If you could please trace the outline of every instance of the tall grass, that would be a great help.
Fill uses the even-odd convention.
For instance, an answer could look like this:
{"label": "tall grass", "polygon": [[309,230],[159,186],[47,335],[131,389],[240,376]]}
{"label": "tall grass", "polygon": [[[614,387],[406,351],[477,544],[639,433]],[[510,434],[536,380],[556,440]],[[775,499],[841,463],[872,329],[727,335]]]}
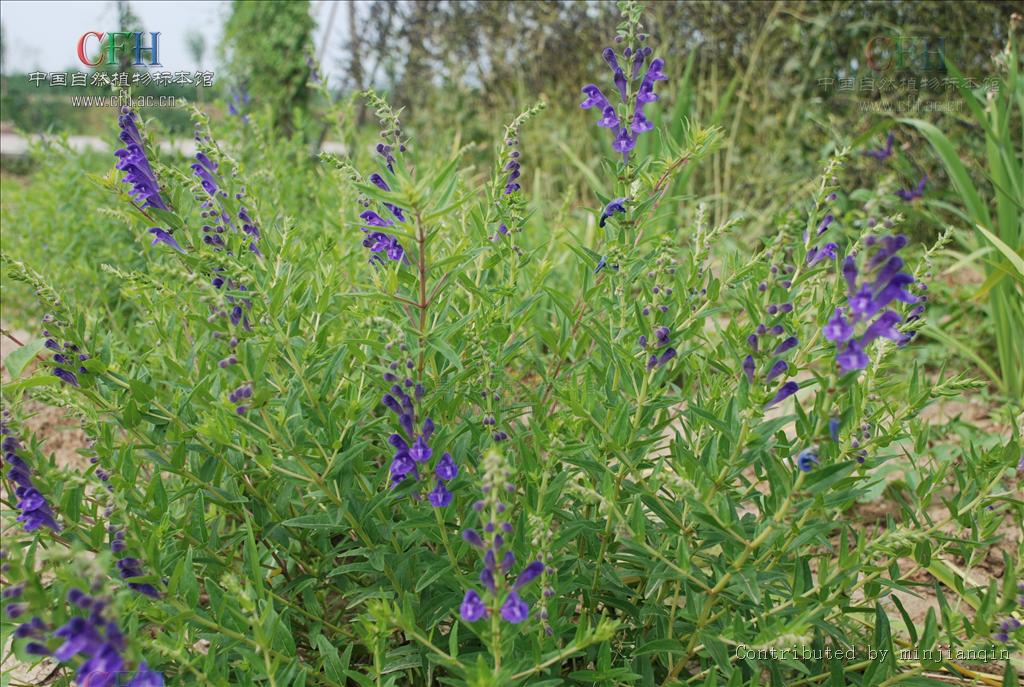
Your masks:
{"label": "tall grass", "polygon": [[[983,130],[985,138],[985,177],[989,189],[981,188],[974,183],[951,140],[936,125],[917,119],[905,119],[900,121],[916,128],[928,140],[943,164],[964,207],[955,211],[969,227],[975,229],[973,255],[984,260],[986,279],[976,295],[977,299],[987,298],[995,333],[999,376],[994,380],[1002,392],[1019,401],[1024,394],[1024,262],[1021,257],[1024,234],[1024,135],[1021,116],[1024,111],[1024,79],[1021,75],[1018,36],[1011,30],[1011,38],[1004,53],[996,60],[1004,70],[997,90],[971,89],[955,65],[946,62],[976,126]],[[940,340],[947,337],[933,328],[927,328],[928,333]]]}

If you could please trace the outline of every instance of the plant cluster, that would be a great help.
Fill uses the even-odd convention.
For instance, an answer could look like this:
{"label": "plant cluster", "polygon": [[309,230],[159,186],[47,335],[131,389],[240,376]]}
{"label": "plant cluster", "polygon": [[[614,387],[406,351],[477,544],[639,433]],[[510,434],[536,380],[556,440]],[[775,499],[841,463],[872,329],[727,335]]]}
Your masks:
{"label": "plant cluster", "polygon": [[[845,148],[824,162],[820,177],[750,250],[724,250],[745,228],[741,214],[717,223],[702,208],[682,222],[676,181],[724,144],[719,127],[664,121],[666,62],[654,56],[638,4],[624,0],[612,48],[604,50],[618,102],[590,83],[581,89],[611,135],[602,164],[586,171],[594,195],[587,209],[546,212],[530,203],[536,129],[545,121],[541,102],[506,125],[486,176],[466,164],[464,147],[416,140],[384,97],[366,92],[382,133],[372,152],[304,171],[274,149],[296,150],[259,108],[218,128],[194,111],[197,152],[188,165],[157,156],[139,112],[119,114],[121,149],[105,175],[94,177],[132,232],[131,257],[103,256],[131,317],[88,307],[61,289],[62,274],[43,274],[5,251],[3,273],[35,293],[44,315],[38,347],[27,347],[4,386],[4,638],[23,661],[51,656],[78,685],[587,685],[927,684],[936,670],[979,674],[946,658],[939,647],[992,652],[1008,685],[1021,668],[1021,551],[1004,554],[998,580],[976,585],[973,574],[1007,520],[1024,516],[1018,491],[1024,472],[1019,438],[951,443],[932,433],[920,415],[931,403],[978,390],[977,382],[915,361],[932,259],[950,236],[929,247],[908,241],[901,212],[867,224],[847,218],[842,173],[853,161]],[[64,408],[89,438],[89,468],[71,473],[57,466],[24,428],[33,401]],[[845,514],[880,493],[893,506],[883,526],[865,527]],[[920,623],[911,618],[900,597],[927,589],[938,599]],[[569,241],[555,239],[558,226],[571,226]]]}

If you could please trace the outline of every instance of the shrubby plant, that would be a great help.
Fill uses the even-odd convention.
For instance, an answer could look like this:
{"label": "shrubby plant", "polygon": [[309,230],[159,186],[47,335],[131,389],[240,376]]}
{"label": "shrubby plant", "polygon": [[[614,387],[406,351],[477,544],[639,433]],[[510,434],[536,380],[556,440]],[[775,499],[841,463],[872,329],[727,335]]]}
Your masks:
{"label": "shrubby plant", "polygon": [[[604,51],[615,92],[586,84],[583,102],[612,133],[591,206],[584,215],[540,216],[527,196],[544,103],[529,108],[502,130],[492,170],[485,182],[464,166],[457,143],[446,156],[422,153],[384,97],[365,94],[382,126],[374,160],[325,157],[327,175],[302,178],[338,200],[339,216],[310,201],[309,217],[282,215],[280,180],[297,173],[280,161],[263,170],[237,131],[265,146],[260,119],[227,121],[224,134],[195,112],[197,152],[189,167],[157,157],[138,112],[120,114],[121,150],[102,184],[137,238],[139,254],[104,264],[136,314],[131,329],[113,327],[61,288],[61,274],[43,275],[5,252],[4,274],[33,288],[45,313],[37,366],[5,383],[5,634],[22,660],[51,656],[82,684],[346,685],[747,684],[930,684],[939,670],[975,675],[935,648],[992,651],[1010,685],[1021,642],[1020,554],[1005,557],[1001,581],[978,587],[970,574],[1006,517],[1021,519],[1019,445],[1016,440],[939,452],[919,414],[931,403],[977,387],[964,376],[928,371],[914,361],[915,334],[927,319],[927,287],[935,250],[904,239],[900,213],[863,223],[840,211],[845,150],[827,161],[815,189],[747,253],[716,251],[724,237],[743,232],[743,218],[677,224],[673,181],[722,144],[721,131],[686,121],[678,141],[653,124],[665,64],[644,34],[639,6],[625,1],[613,48]],[[29,398],[64,407],[89,435],[91,467],[82,474],[60,471],[21,426]],[[886,492],[894,507],[883,528],[867,531],[843,515],[868,493],[879,493],[894,466],[908,475]],[[899,596],[928,587],[939,597],[921,625],[912,621]],[[579,239],[562,252],[544,232],[569,219]],[[649,156],[635,148],[640,135],[657,142]]]}

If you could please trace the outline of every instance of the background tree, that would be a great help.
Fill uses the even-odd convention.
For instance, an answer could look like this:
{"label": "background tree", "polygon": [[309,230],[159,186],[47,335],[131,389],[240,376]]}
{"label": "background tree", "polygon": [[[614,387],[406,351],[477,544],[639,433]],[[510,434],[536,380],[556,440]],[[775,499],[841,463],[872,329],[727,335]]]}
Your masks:
{"label": "background tree", "polygon": [[310,73],[307,55],[311,52],[314,21],[310,15],[309,1],[275,1],[262,2],[235,2],[225,27],[224,56],[229,73],[237,87],[245,89],[249,95],[254,109],[269,109],[272,125],[283,133],[291,133],[293,126],[293,110],[307,108],[309,97],[307,83]]}

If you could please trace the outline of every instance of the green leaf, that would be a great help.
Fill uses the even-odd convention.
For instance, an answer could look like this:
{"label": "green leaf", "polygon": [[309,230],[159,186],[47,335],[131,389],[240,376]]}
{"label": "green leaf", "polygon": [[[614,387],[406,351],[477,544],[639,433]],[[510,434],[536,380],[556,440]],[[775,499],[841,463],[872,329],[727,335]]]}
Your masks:
{"label": "green leaf", "polygon": [[14,349],[4,359],[4,365],[12,379],[17,379],[28,365],[45,347],[45,339],[33,339],[24,345]]}
{"label": "green leaf", "polygon": [[1007,258],[1016,271],[1016,278],[1019,282],[1024,283],[1024,260],[1012,249],[997,236],[980,224],[976,224],[976,228]]}

